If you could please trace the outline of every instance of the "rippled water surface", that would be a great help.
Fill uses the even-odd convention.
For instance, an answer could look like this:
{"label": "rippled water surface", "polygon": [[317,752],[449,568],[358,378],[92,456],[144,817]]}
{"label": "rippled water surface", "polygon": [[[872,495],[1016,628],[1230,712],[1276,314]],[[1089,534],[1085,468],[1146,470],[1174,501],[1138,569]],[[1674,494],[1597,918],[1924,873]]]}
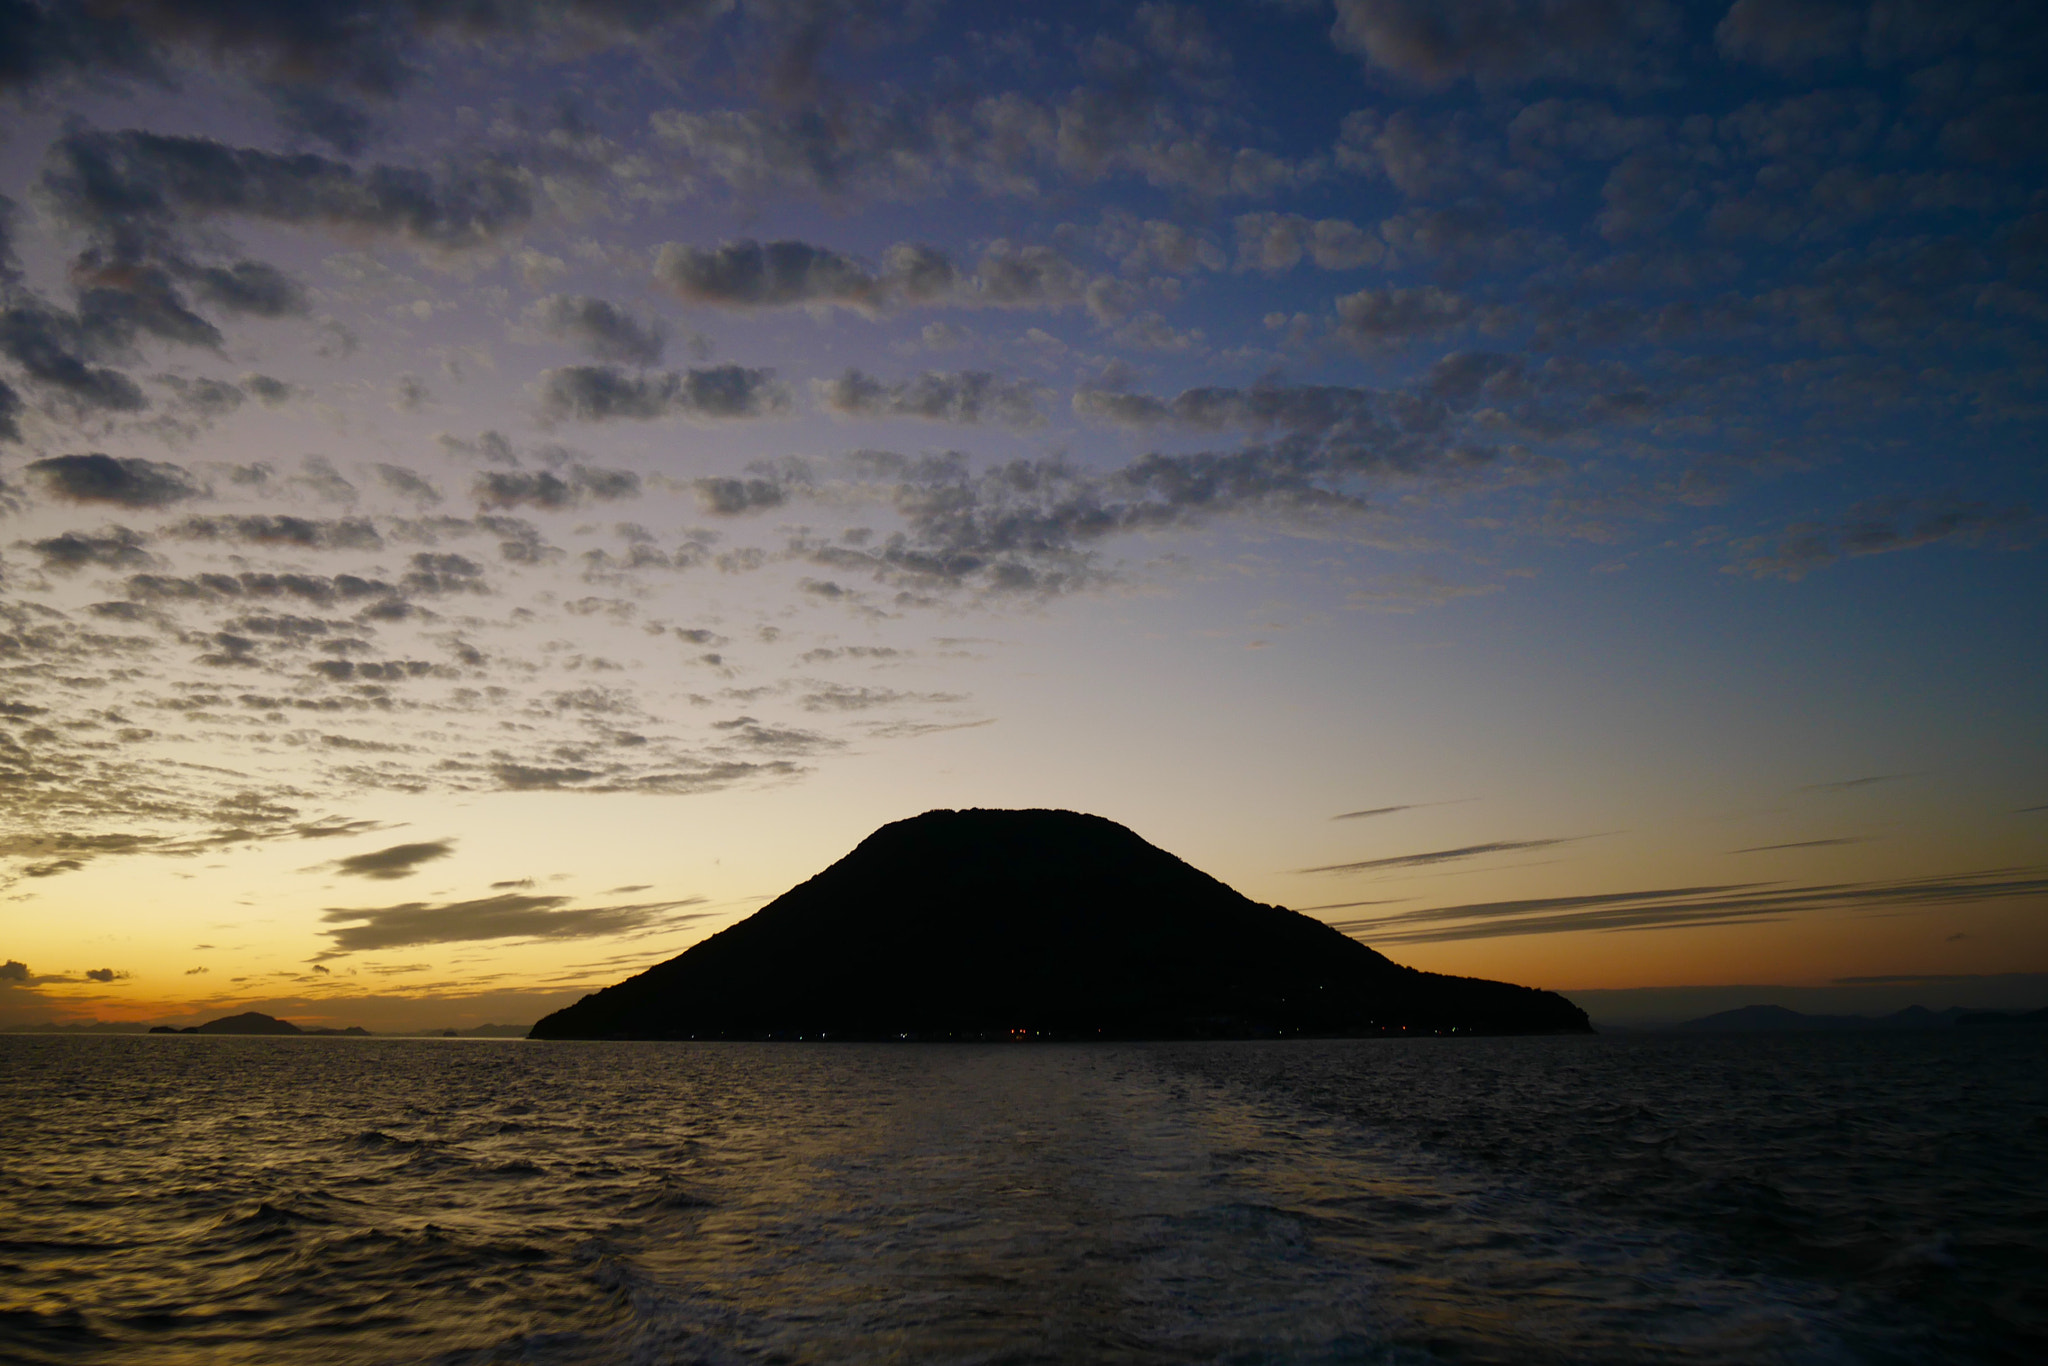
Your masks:
{"label": "rippled water surface", "polygon": [[1593,1362],[2040,1362],[2048,1343],[2048,1035],[1994,1030],[1884,1036],[1666,1037],[1104,1046],[581,1044],[431,1040],[6,1037],[0,1050],[0,1361],[84,1363]]}

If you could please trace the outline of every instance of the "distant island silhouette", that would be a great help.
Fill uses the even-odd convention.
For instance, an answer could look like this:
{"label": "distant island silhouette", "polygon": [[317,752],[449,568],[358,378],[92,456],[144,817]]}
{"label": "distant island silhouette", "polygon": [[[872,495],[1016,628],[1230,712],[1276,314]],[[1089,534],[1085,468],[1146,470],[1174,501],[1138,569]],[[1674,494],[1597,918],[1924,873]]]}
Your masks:
{"label": "distant island silhouette", "polygon": [[883,826],[844,858],[749,917],[663,963],[545,1017],[530,1032],[535,1039],[1169,1039],[1477,1033],[1591,1032],[1585,1012],[1551,991],[1407,969],[1307,914],[1256,903],[1106,818],[1058,810],[939,810]]}
{"label": "distant island silhouette", "polygon": [[1679,1023],[1671,1028],[1681,1032],[1720,1033],[1912,1030],[2035,1024],[2048,1024],[2048,1008],[2024,1013],[1953,1007],[1938,1011],[1915,1005],[1881,1016],[1807,1014],[1773,1004],[1754,1004]]}
{"label": "distant island silhouette", "polygon": [[370,1032],[358,1026],[343,1028],[305,1028],[260,1012],[248,1011],[237,1015],[219,1018],[193,1027],[156,1026],[147,1031],[152,1034],[307,1036],[367,1036]]}

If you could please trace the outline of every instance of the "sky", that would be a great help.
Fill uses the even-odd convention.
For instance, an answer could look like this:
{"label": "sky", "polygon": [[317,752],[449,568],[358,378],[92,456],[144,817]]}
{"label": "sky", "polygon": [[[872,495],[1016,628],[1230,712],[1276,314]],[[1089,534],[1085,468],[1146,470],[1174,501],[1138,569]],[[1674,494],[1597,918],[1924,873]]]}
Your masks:
{"label": "sky", "polygon": [[195,1021],[242,1009],[372,1029],[526,1022],[731,925],[891,821],[939,807],[1058,807],[1103,814],[1257,899],[1312,913],[1408,965],[1540,985],[1646,1015],[1783,986],[1803,1003],[2048,1004],[2048,628],[2042,544],[2048,392],[2048,10],[1966,0],[1317,0],[1014,6],[841,0],[0,0],[0,1022]]}

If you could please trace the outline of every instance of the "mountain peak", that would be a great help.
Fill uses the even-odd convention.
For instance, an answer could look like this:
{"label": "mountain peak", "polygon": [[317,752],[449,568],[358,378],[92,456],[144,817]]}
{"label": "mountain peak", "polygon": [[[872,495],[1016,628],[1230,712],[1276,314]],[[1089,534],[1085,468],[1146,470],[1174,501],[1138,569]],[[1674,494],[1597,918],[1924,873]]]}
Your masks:
{"label": "mountain peak", "polygon": [[1066,810],[934,810],[878,829],[844,858],[738,923],[670,960],[541,1020],[536,1038],[1002,1037],[1109,1038],[1585,1030],[1584,1013],[1551,992],[1408,970],[1308,915],[1257,903],[1106,818]]}

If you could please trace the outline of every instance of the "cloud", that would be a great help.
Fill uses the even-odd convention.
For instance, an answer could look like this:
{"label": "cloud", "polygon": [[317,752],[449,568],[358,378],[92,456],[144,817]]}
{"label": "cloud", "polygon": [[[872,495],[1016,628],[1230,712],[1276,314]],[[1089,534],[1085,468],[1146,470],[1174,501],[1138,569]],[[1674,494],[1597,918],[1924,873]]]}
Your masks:
{"label": "cloud", "polygon": [[39,975],[32,972],[25,963],[19,960],[9,959],[0,963],[0,989],[26,988],[49,983],[64,983],[73,980],[60,975]]}
{"label": "cloud", "polygon": [[1300,215],[1269,213],[1239,215],[1233,222],[1238,242],[1238,269],[1277,273],[1291,269],[1306,257],[1321,269],[1332,271],[1352,270],[1380,263],[1386,250],[1378,236],[1345,219],[1311,220]]}
{"label": "cloud", "polygon": [[382,827],[372,820],[350,820],[338,817],[329,817],[318,821],[302,823],[295,826],[292,832],[301,838],[312,839],[329,838],[374,832]]}
{"label": "cloud", "polygon": [[325,931],[333,945],[319,956],[330,958],[352,953],[418,945],[496,940],[554,940],[611,936],[658,927],[666,928],[701,917],[697,915],[678,916],[672,913],[705,901],[700,897],[658,902],[569,909],[570,896],[509,894],[440,904],[417,902],[379,908],[332,908],[322,913],[321,921],[341,927]]}
{"label": "cloud", "polygon": [[130,508],[156,508],[193,498],[201,492],[180,466],[134,457],[119,457],[93,453],[49,457],[32,462],[27,468],[54,496],[81,503],[107,503]]}
{"label": "cloud", "polygon": [[1807,521],[1791,525],[1772,543],[1768,538],[1737,543],[1738,551],[1754,552],[1728,566],[1730,571],[1760,578],[1775,577],[1796,581],[1809,573],[1846,559],[1889,553],[1946,543],[1974,546],[2001,541],[2018,544],[2031,539],[2039,522],[2025,505],[1997,506],[1918,497],[1865,501],[1834,522]]}
{"label": "cloud", "polygon": [[1835,837],[1740,848],[1728,852],[1735,854],[1853,845],[1868,842],[1862,837]]}
{"label": "cloud", "polygon": [[[148,400],[134,381],[120,371],[90,363],[100,352],[117,349],[132,336],[128,321],[103,312],[91,319],[83,319],[28,302],[0,310],[0,354],[15,362],[41,389],[58,395],[80,414],[106,414],[135,412],[148,408]],[[9,409],[10,428],[19,402]]]}
{"label": "cloud", "polygon": [[1350,608],[1394,612],[1413,612],[1419,609],[1437,607],[1461,598],[1487,595],[1501,590],[1498,584],[1476,584],[1448,581],[1432,573],[1423,571],[1381,577],[1346,594],[1346,606]]}
{"label": "cloud", "polygon": [[1103,225],[1096,238],[1102,252],[1116,259],[1125,275],[1137,276],[1153,270],[1182,275],[1224,269],[1227,262],[1223,250],[1208,234],[1167,219],[1140,219],[1120,209],[1105,210]]}
{"label": "cloud", "polygon": [[854,368],[835,379],[813,381],[813,388],[823,406],[836,416],[869,418],[902,417],[969,425],[987,422],[1022,429],[1044,425],[1045,419],[1037,404],[1051,391],[1026,380],[1002,381],[985,371],[940,372],[925,371],[913,378],[889,384]]}
{"label": "cloud", "polygon": [[581,342],[598,360],[648,366],[659,364],[666,346],[666,333],[658,322],[642,322],[607,301],[592,297],[557,294],[545,297],[532,306],[529,317],[547,334]]}
{"label": "cloud", "polygon": [[[1160,25],[1139,24],[1149,54],[1105,33],[1079,48],[1085,83],[1041,99],[1012,88],[963,96],[937,88],[867,87],[855,99],[808,88],[802,96],[763,109],[663,110],[653,114],[652,127],[696,174],[719,179],[750,197],[770,189],[793,188],[835,198],[901,200],[932,195],[962,183],[984,194],[1030,199],[1043,194],[1040,176],[1049,173],[1087,184],[1112,176],[1134,176],[1160,189],[1206,197],[1266,195],[1315,180],[1320,167],[1224,140],[1214,101],[1224,89],[1224,67],[1184,61],[1194,46],[1184,41],[1154,43]],[[1184,38],[1200,21],[1189,17],[1171,22]],[[1166,7],[1149,7],[1140,16],[1166,14]]]}
{"label": "cloud", "polygon": [[239,386],[212,378],[190,379],[174,375],[159,376],[159,381],[173,392],[184,409],[209,419],[219,418],[240,408],[248,397]]}
{"label": "cloud", "polygon": [[193,284],[199,296],[229,312],[267,318],[301,315],[309,310],[304,289],[295,281],[271,265],[251,260],[242,260],[225,267],[202,267],[193,271]]}
{"label": "cloud", "polygon": [[749,478],[713,477],[694,480],[693,487],[704,510],[715,515],[728,516],[764,510],[784,505],[788,496],[780,481],[770,478]]}
{"label": "cloud", "polygon": [[[391,583],[350,574],[330,576],[286,572],[242,571],[236,574],[204,573],[192,576],[141,574],[130,576],[124,588],[131,599],[143,603],[180,602],[215,603],[245,598],[260,599],[294,598],[323,606],[372,598],[387,598],[398,590]],[[435,585],[422,581],[422,587]]]}
{"label": "cloud", "polygon": [[[832,250],[793,239],[764,243],[744,238],[712,248],[697,248],[677,243],[666,244],[656,253],[655,276],[686,302],[730,309],[748,309],[799,306],[839,306],[873,311],[889,290],[882,279],[855,260]],[[950,262],[945,267],[946,282],[951,283]]]}
{"label": "cloud", "polygon": [[85,971],[84,976],[87,980],[103,983],[110,983],[117,980],[125,979],[131,975],[127,972],[104,967]]}
{"label": "cloud", "polygon": [[426,505],[438,504],[441,500],[441,493],[431,482],[410,469],[387,463],[379,463],[374,466],[380,480],[392,491]]}
{"label": "cloud", "polygon": [[1805,785],[1798,790],[1804,791],[1849,791],[1882,784],[1912,779],[1920,775],[1916,773],[1895,773],[1863,776],[1851,779]]}
{"label": "cloud", "polygon": [[1678,8],[1665,0],[1336,0],[1336,21],[1331,33],[1338,47],[1358,54],[1371,69],[1415,85],[1437,89],[1465,79],[1484,87],[1511,87],[1536,80],[1572,80],[1628,86],[1646,81],[1660,48],[1683,36]]}
{"label": "cloud", "polygon": [[813,684],[813,690],[798,698],[798,705],[806,711],[816,713],[841,713],[914,703],[929,705],[963,702],[966,698],[961,694],[928,693],[922,694],[885,688],[851,687],[834,683]]}
{"label": "cloud", "polygon": [[[1244,428],[1270,438],[1232,450],[1148,454],[1119,469],[1092,473],[1056,459],[1011,460],[975,472],[959,454],[914,458],[884,451],[857,451],[845,459],[854,480],[887,493],[904,528],[871,544],[816,544],[807,553],[820,567],[943,586],[977,582],[992,591],[1064,592],[1102,579],[1093,546],[1112,535],[1171,529],[1214,517],[1255,512],[1313,527],[1371,511],[1367,490],[1399,481],[1414,498],[1428,482],[1448,492],[1488,477],[1516,477],[1498,462],[1499,448],[1473,440],[1463,430],[1464,415],[1484,403],[1491,433],[1524,422],[1561,433],[1598,421],[1593,400],[1568,398],[1549,376],[1533,376],[1513,357],[1458,355],[1444,358],[1410,391],[1277,384],[1188,390],[1172,399],[1084,385],[1074,396],[1076,413],[1133,427]],[[1362,590],[1361,603],[1408,607],[1492,588],[1443,582],[1425,575]]]}
{"label": "cloud", "polygon": [[376,851],[344,857],[320,866],[346,876],[357,876],[375,880],[393,880],[411,876],[424,864],[447,856],[453,852],[454,844],[452,840],[400,844]]}
{"label": "cloud", "polygon": [[1854,53],[1863,35],[1864,19],[1861,6],[1830,0],[1735,0],[1714,31],[1715,45],[1725,56],[1781,70],[1791,70]]}
{"label": "cloud", "polygon": [[[914,459],[886,451],[857,451],[846,459],[856,478],[886,490],[905,528],[873,544],[817,544],[807,550],[813,564],[940,588],[975,583],[992,592],[1060,593],[1087,586],[1107,576],[1094,559],[1094,544],[1114,535],[1171,529],[1216,516],[1256,511],[1299,517],[1359,513],[1369,504],[1346,485],[1366,478],[1398,476],[1457,479],[1486,466],[1491,456],[1432,436],[1415,439],[1373,418],[1374,397],[1364,391],[1283,391],[1278,406],[1267,412],[1255,391],[1192,391],[1187,403],[1083,390],[1075,406],[1093,414],[1129,398],[1133,421],[1208,423],[1273,418],[1308,428],[1270,443],[1226,452],[1154,453],[1105,474],[1079,470],[1058,459],[1014,459],[974,472],[958,453]],[[1318,414],[1330,394],[1365,411],[1318,427]]]}
{"label": "cloud", "polygon": [[1335,334],[1366,353],[1393,345],[1445,336],[1464,329],[1479,316],[1479,309],[1471,300],[1429,284],[1412,288],[1368,288],[1335,300],[1338,321]]}
{"label": "cloud", "polygon": [[115,526],[106,528],[97,534],[70,532],[30,543],[30,548],[41,557],[45,569],[67,574],[86,567],[116,569],[133,569],[147,567],[154,559],[146,550],[147,538],[129,528]]}
{"label": "cloud", "polygon": [[1330,817],[1334,821],[1373,818],[1385,815],[1394,814],[1420,809],[1426,809],[1447,805],[1462,804],[1478,799],[1467,798],[1445,801],[1407,804],[1365,809],[1343,813]]}
{"label": "cloud", "polygon": [[267,406],[275,406],[288,400],[300,392],[295,385],[265,375],[252,373],[242,377],[241,386],[245,392]]}
{"label": "cloud", "polygon": [[232,215],[266,221],[380,235],[421,248],[453,252],[488,245],[522,228],[534,212],[527,176],[513,164],[487,158],[435,172],[381,163],[359,172],[352,164],[311,153],[279,154],[198,137],[157,134],[141,130],[103,131],[79,129],[55,142],[41,184],[52,205],[67,221],[106,241],[118,260],[144,252],[181,262],[172,240],[182,216]]}
{"label": "cloud", "polygon": [[180,0],[125,0],[113,7],[67,0],[11,4],[4,10],[7,63],[0,67],[0,89],[27,87],[74,72],[163,81],[167,68],[184,61],[206,61],[247,69],[274,99],[299,113],[298,127],[314,121],[331,124],[354,110],[333,92],[388,99],[416,77],[413,50],[443,35],[470,40],[522,37],[535,33],[569,39],[573,48],[633,37],[670,25],[693,24],[722,8],[715,0],[681,0],[659,5],[620,4],[605,0],[468,0],[456,11],[435,0],[321,0],[313,4],[229,8]]}
{"label": "cloud", "polygon": [[191,541],[217,541],[260,546],[286,546],[303,549],[365,550],[381,548],[384,543],[373,522],[365,518],[311,519],[291,515],[247,514],[239,515],[195,515],[183,519],[168,529],[167,535]]}
{"label": "cloud", "polygon": [[1378,944],[1426,943],[1565,932],[1679,928],[1778,920],[1814,912],[1900,913],[2048,896],[2048,869],[2030,867],[1870,882],[1799,886],[1776,883],[1733,884],[1455,905],[1335,923],[1342,931]]}
{"label": "cloud", "polygon": [[744,238],[707,249],[670,242],[656,254],[655,276],[687,303],[739,311],[794,307],[841,308],[872,315],[915,306],[991,307],[1009,309],[1059,309],[1083,304],[1096,278],[1052,247],[996,239],[988,244],[971,275],[960,270],[948,254],[928,245],[904,242],[887,248],[877,268],[835,250],[797,240],[762,242]]}
{"label": "cloud", "polygon": [[580,506],[587,500],[612,501],[640,496],[641,484],[639,476],[629,471],[602,469],[575,464],[568,469],[566,478],[550,472],[513,472],[489,471],[477,475],[472,492],[479,506],[488,509],[524,507],[549,511]]}
{"label": "cloud", "polygon": [[1310,386],[1264,383],[1245,388],[1207,386],[1184,390],[1169,401],[1123,390],[1082,385],[1071,404],[1077,415],[1131,427],[1176,426],[1202,431],[1279,429],[1304,434],[1354,434],[1365,438],[1374,435],[1387,396],[1376,390],[1342,386]]}
{"label": "cloud", "polygon": [[538,382],[541,415],[552,422],[567,419],[592,422],[628,419],[645,421],[670,416],[709,421],[749,420],[783,415],[791,408],[787,389],[775,379],[773,370],[730,365],[649,375],[627,373],[613,366],[573,366],[543,371]]}
{"label": "cloud", "polygon": [[1576,842],[1587,837],[1560,837],[1525,841],[1498,841],[1449,849],[1349,863],[1314,867],[1298,870],[1303,873],[1350,873],[1371,870],[1430,866],[1498,853],[1545,848]]}

